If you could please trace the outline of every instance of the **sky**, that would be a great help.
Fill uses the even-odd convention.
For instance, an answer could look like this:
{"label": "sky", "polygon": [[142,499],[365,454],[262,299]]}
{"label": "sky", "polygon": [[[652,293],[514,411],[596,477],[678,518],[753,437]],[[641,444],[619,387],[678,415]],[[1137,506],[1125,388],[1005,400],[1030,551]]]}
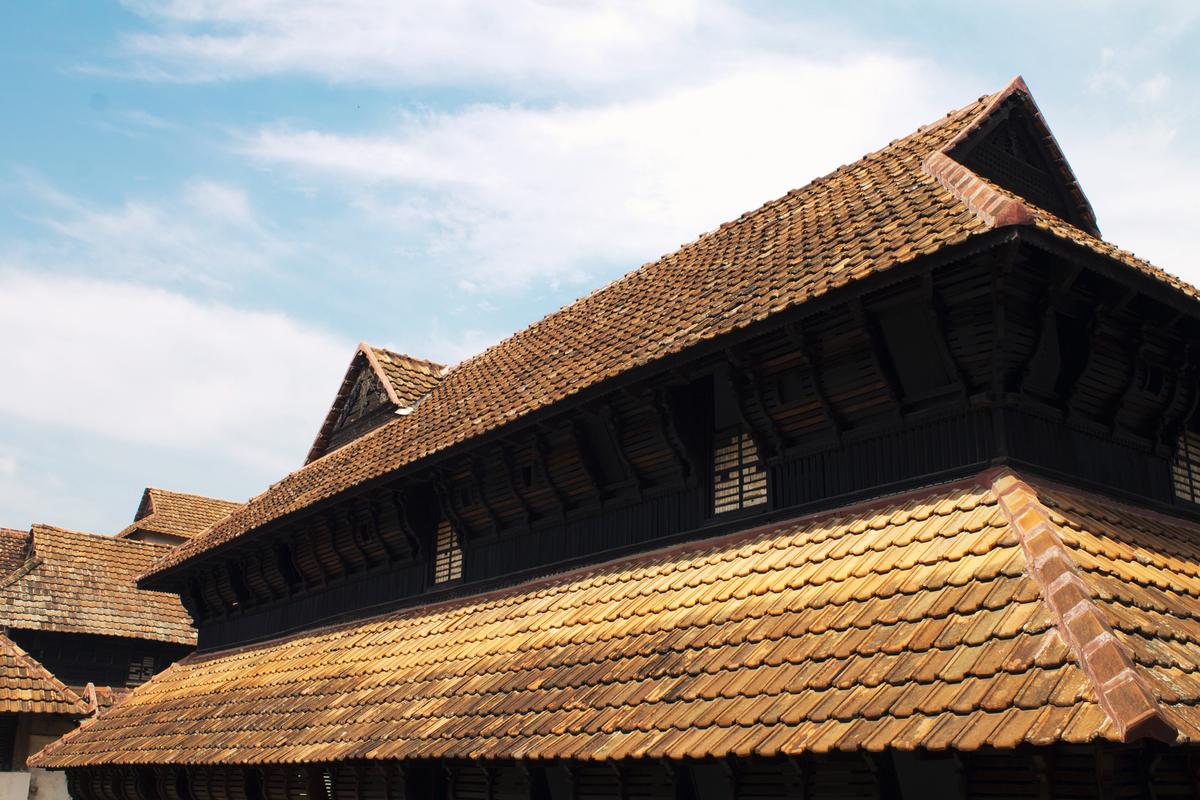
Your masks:
{"label": "sky", "polygon": [[592,3],[359,0],[132,0],[122,3],[41,1],[0,6],[0,526],[25,527],[34,521],[111,534],[130,522],[146,485],[244,501],[302,464],[359,340],[453,364],[647,261],[1023,75],[1097,211],[1104,237],[1197,284],[1193,187],[1200,183],[1200,3],[862,2],[837,4],[674,0]]}

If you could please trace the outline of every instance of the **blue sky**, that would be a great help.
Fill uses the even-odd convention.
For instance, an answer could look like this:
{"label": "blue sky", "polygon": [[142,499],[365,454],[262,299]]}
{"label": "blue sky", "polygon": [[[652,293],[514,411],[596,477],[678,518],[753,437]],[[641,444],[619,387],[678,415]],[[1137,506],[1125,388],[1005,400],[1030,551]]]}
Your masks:
{"label": "blue sky", "polygon": [[660,3],[439,2],[272,0],[85,3],[5,3],[0,21],[0,526],[24,527],[34,520],[110,533],[127,523],[146,484],[244,500],[300,464],[359,339],[452,363],[707,230],[1024,74],[1094,204],[1105,237],[1197,282],[1193,188],[1200,180],[1198,13],[1190,3],[887,3],[821,4],[676,0]]}

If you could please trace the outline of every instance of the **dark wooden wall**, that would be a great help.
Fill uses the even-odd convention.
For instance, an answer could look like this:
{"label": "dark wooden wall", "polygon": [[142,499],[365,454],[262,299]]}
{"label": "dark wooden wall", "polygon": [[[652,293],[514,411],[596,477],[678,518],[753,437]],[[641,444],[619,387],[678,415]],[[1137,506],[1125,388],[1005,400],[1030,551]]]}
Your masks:
{"label": "dark wooden wall", "polygon": [[738,759],[701,761],[541,762],[370,762],[250,767],[156,767],[77,769],[68,771],[69,787],[75,800],[515,800],[913,800],[998,800],[1010,798],[1165,798],[1196,800],[1200,795],[1200,761],[1196,748],[1129,745],[1099,745],[948,752],[839,753],[770,759]]}
{"label": "dark wooden wall", "polygon": [[[1174,439],[1194,415],[1200,359],[1200,328],[1195,317],[1166,305],[1156,287],[1121,279],[1011,237],[983,250],[869,279],[820,301],[580,397],[578,402],[448,451],[441,458],[360,487],[185,565],[154,585],[181,592],[200,629],[201,648],[221,647],[406,604],[463,594],[562,567],[808,511],[1009,463],[1168,507],[1173,502],[1169,471]],[[712,514],[712,459],[715,431],[748,432],[768,473],[768,503],[728,514]],[[451,521],[466,555],[459,581],[434,585],[430,570],[434,531],[440,519]]]}
{"label": "dark wooden wall", "polygon": [[81,634],[9,629],[8,636],[59,679],[68,685],[81,686],[89,682],[99,686],[126,687],[131,662],[136,659],[140,662],[146,656],[153,658],[153,671],[158,672],[191,652],[190,646],[139,639]]}

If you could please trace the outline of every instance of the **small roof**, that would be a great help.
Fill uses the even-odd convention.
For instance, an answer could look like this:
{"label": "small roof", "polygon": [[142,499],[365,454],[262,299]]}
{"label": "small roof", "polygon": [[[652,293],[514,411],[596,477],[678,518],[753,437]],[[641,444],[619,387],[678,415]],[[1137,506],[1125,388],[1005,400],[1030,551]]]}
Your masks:
{"label": "small roof", "polygon": [[[558,311],[451,370],[409,416],[401,416],[282,479],[205,534],[181,545],[155,567],[158,573],[269,522],[496,429],[628,371],[747,326],[860,280],[1000,229],[1018,226],[1112,259],[1132,272],[1162,282],[1193,303],[1199,297],[1193,287],[968,170],[952,156],[963,142],[1014,99],[1037,109],[1019,77],[995,95],[988,95],[887,146],[758,208]],[[1074,181],[1064,160],[1051,155],[1064,181]],[[1081,219],[1089,219],[1081,190],[1076,199]]]}
{"label": "small roof", "polygon": [[66,686],[37,661],[7,637],[0,635],[0,713],[68,714],[81,716],[89,713],[89,706],[81,697]]}
{"label": "small roof", "polygon": [[981,748],[1142,739],[1200,741],[1200,525],[994,469],[970,479],[586,568],[492,593],[310,632],[217,654],[189,656],[143,686],[85,730],[68,735],[38,757],[37,765],[58,768],[106,764],[260,764],[375,759],[601,759],[796,755],[837,750]]}
{"label": "small roof", "polygon": [[36,523],[25,536],[29,545],[22,565],[0,578],[0,628],[50,631],[127,637],[194,645],[197,638],[189,617],[177,595],[138,589],[134,579],[169,550],[169,546],[67,530]]}
{"label": "small roof", "polygon": [[308,455],[306,464],[326,454],[330,440],[360,374],[366,369],[376,379],[392,411],[412,410],[440,381],[449,369],[444,365],[360,342],[348,368],[341,386]]}
{"label": "small roof", "polygon": [[0,528],[0,582],[7,575],[21,566],[26,561],[30,540],[30,535],[28,531]]}
{"label": "small roof", "polygon": [[203,532],[238,508],[242,503],[152,487],[148,487],[144,490],[134,522],[115,535],[119,538],[136,538],[139,534],[156,533],[185,538],[190,538]]}

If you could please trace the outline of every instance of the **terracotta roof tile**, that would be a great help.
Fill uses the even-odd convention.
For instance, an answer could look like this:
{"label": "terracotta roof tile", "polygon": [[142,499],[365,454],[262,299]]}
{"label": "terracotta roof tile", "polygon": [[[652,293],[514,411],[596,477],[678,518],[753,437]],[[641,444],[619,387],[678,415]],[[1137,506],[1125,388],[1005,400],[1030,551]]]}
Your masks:
{"label": "terracotta roof tile", "polygon": [[4,528],[0,528],[0,582],[6,576],[17,569],[25,562],[29,547],[31,537],[29,532]]}
{"label": "terracotta roof tile", "polygon": [[0,713],[70,714],[83,715],[89,712],[87,704],[75,693],[56,678],[38,662],[7,637],[0,635]]}
{"label": "terracotta roof tile", "polygon": [[172,491],[148,486],[144,491],[134,522],[117,534],[117,538],[126,538],[141,532],[153,532],[190,538],[203,532],[238,508],[241,503],[192,494]]}
{"label": "terracotta roof tile", "polygon": [[25,563],[0,580],[0,627],[130,637],[189,644],[196,643],[191,621],[176,595],[136,589],[134,578],[170,549],[166,546],[66,530],[36,523],[29,532],[30,546]]}
{"label": "terracotta roof tile", "polygon": [[356,350],[343,382],[308,455],[307,463],[325,455],[330,439],[346,401],[362,369],[371,369],[395,411],[412,410],[429,394],[449,371],[445,365],[395,352],[361,342]]}
{"label": "terracotta roof tile", "polygon": [[[1115,740],[1149,734],[1200,740],[1200,588],[1189,579],[1164,592],[1141,567],[1174,564],[1183,577],[1200,573],[1200,526],[1128,508],[1091,495],[1022,481],[1010,473],[988,473],[972,480],[596,566],[473,598],[384,616],[223,653],[192,656],[153,679],[86,731],[62,741],[44,763],[58,767],[103,763],[261,763],[338,759],[703,757],[853,749],[1013,747],[1025,742]],[[1068,557],[1093,606],[1116,636],[1115,667],[1069,630],[1030,559],[1026,524],[1055,526],[1057,554]],[[1166,726],[1129,725],[1125,683],[1111,681],[1133,668]]]}
{"label": "terracotta roof tile", "polygon": [[[453,369],[411,414],[393,421],[288,476],[207,533],[173,551],[156,569],[165,569],[258,526],[510,422],[610,378],[823,295],[852,281],[928,255],[1004,224],[1029,222],[1053,236],[1116,260],[1196,298],[1194,288],[970,173],[977,188],[987,189],[986,208],[947,188],[946,177],[929,168],[965,131],[980,123],[1002,98],[1027,90],[1019,79],[998,94],[987,96],[888,146],[757,209],[556,312]],[[1021,206],[1020,220],[998,213],[1006,203]],[[1091,214],[1080,191],[1081,207]]]}

